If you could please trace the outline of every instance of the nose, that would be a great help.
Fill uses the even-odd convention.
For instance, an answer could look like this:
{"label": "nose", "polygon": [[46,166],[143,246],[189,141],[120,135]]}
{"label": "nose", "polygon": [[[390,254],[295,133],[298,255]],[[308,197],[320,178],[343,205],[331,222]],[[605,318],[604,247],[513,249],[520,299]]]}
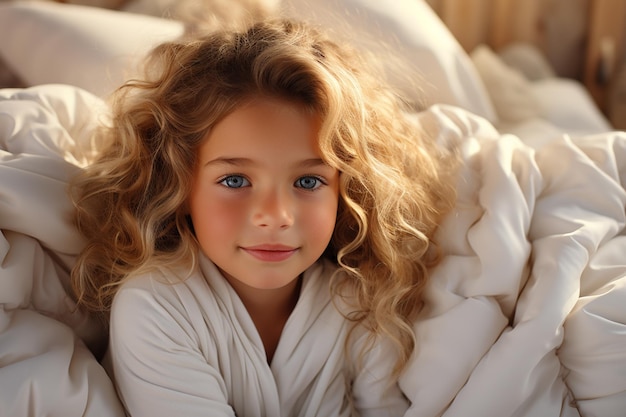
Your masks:
{"label": "nose", "polygon": [[259,227],[268,228],[285,229],[291,227],[294,222],[294,205],[292,197],[288,191],[277,189],[262,191],[258,195],[253,210],[252,218],[253,224]]}

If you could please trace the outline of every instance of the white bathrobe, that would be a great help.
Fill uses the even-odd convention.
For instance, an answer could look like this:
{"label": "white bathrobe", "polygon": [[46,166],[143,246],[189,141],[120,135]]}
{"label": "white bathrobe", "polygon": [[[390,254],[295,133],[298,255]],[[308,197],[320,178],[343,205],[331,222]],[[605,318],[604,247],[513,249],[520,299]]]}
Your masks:
{"label": "white bathrobe", "polygon": [[[329,279],[334,267],[328,263],[319,262],[305,272],[299,301],[285,326],[272,362],[268,364],[261,339],[241,300],[213,264],[205,258],[201,258],[200,267],[188,280],[176,283],[178,278],[157,272],[140,276],[125,284],[116,296],[112,309],[110,351],[115,380],[122,400],[132,416],[269,416],[401,416],[409,405],[396,384],[389,384],[389,375],[395,360],[392,349],[384,343],[377,343],[365,357],[359,372],[345,357],[345,341],[351,324],[342,317],[330,297]],[[356,358],[367,334],[360,332],[351,344],[352,358]]]}

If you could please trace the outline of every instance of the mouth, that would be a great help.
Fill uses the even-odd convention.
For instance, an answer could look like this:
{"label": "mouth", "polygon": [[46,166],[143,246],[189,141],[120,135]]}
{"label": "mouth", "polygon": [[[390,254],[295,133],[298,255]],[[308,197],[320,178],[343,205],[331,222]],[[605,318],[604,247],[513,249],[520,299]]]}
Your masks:
{"label": "mouth", "polygon": [[289,258],[299,250],[297,248],[281,245],[271,245],[261,245],[246,247],[241,247],[241,249],[256,259],[266,262],[280,262]]}

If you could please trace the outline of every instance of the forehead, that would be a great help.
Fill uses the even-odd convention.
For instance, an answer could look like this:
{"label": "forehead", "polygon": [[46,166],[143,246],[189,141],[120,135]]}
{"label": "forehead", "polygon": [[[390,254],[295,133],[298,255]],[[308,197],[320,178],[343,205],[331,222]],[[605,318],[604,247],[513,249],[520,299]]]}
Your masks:
{"label": "forehead", "polygon": [[318,140],[320,125],[320,120],[319,116],[302,105],[281,99],[261,97],[246,102],[227,115],[210,130],[200,148],[200,159],[220,157],[253,156],[260,157],[269,153],[313,155],[319,155]]}

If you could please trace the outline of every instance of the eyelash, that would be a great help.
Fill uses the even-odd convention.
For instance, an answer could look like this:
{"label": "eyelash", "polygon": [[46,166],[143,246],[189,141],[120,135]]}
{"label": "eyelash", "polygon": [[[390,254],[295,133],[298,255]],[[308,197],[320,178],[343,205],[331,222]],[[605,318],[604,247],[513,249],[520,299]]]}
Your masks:
{"label": "eyelash", "polygon": [[[218,180],[218,184],[225,186],[226,188],[237,189],[245,187],[250,185],[250,181],[243,175],[237,174],[232,174],[225,176]],[[305,175],[298,178],[294,183],[294,185],[303,180],[304,179],[313,179],[317,182],[313,188],[297,187],[306,191],[315,191],[323,185],[327,185],[327,182],[322,178],[316,175]],[[234,178],[239,178],[243,180],[243,185],[234,187],[227,184],[228,181]]]}
{"label": "eyelash", "polygon": [[[236,189],[241,188],[250,184],[249,180],[246,179],[245,176],[236,174],[231,174],[222,178],[217,182],[222,185],[223,185],[228,188],[232,188]],[[238,187],[229,186],[227,183],[228,179],[229,180],[234,178],[241,178],[244,182],[248,183]]]}
{"label": "eyelash", "polygon": [[310,191],[314,191],[321,187],[323,185],[327,185],[327,182],[323,179],[322,178],[315,175],[307,175],[300,177],[296,180],[294,184],[298,183],[304,179],[313,179],[317,182],[314,187],[315,188],[309,188],[299,187],[297,188],[302,188],[303,190]]}

